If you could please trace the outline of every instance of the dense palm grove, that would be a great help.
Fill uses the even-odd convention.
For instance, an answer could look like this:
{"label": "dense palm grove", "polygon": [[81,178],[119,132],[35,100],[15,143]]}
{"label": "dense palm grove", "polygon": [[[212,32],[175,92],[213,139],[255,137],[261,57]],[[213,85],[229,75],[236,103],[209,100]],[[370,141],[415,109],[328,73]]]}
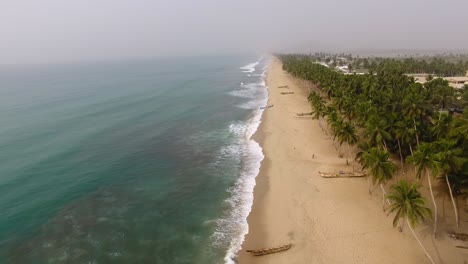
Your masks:
{"label": "dense palm grove", "polygon": [[366,58],[358,58],[353,61],[352,66],[353,69],[366,69],[370,71],[377,71],[379,67],[382,63],[392,63],[406,73],[423,73],[430,74],[438,76],[464,76],[468,68],[468,61],[458,60],[456,63],[447,61],[441,58],[422,59],[408,58],[403,59],[385,58],[373,58],[371,61]]}
{"label": "dense palm grove", "polygon": [[399,68],[405,73],[414,74],[427,74],[444,77],[453,76],[464,76],[468,70],[468,54],[453,54],[430,56],[402,58],[367,57],[355,57],[351,54],[347,54],[343,53],[339,54],[319,52],[313,54],[307,55],[296,54],[297,57],[307,57],[314,61],[320,61],[328,64],[334,67],[348,64],[349,68],[354,70],[374,72],[378,71],[381,65],[390,63]]}
{"label": "dense palm grove", "polygon": [[[332,135],[337,144],[347,146],[347,157],[355,158],[370,175],[369,180],[370,192],[377,186],[385,193],[384,184],[394,177],[408,178],[404,171],[415,172],[415,185],[402,180],[391,187],[392,193],[383,196],[383,203],[389,203],[392,212],[396,212],[395,226],[405,219],[413,225],[430,213],[424,208],[416,184],[422,179],[426,180],[430,188],[434,212],[434,236],[437,228],[437,208],[432,190],[432,186],[435,180],[440,180],[447,185],[447,194],[451,196],[455,212],[457,216],[456,196],[468,195],[468,97],[468,91],[457,92],[442,79],[434,79],[424,84],[416,83],[412,78],[405,75],[398,63],[392,60],[382,61],[373,74],[357,75],[347,75],[313,62],[309,56],[287,55],[279,55],[283,68],[295,77],[312,82],[319,90],[310,92],[309,99],[312,106],[312,116],[318,119],[322,128]],[[455,104],[465,107],[464,115],[450,112],[448,108]],[[348,148],[356,144],[360,150],[356,157],[350,157],[351,152]],[[405,208],[413,203],[414,207]],[[324,120],[329,126],[323,126]],[[455,220],[458,227],[458,215]]]}

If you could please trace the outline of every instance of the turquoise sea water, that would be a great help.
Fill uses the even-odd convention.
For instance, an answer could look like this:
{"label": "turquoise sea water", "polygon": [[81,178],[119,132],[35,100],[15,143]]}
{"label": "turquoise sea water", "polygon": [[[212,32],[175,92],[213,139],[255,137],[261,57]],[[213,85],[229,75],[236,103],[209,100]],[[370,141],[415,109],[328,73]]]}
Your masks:
{"label": "turquoise sea water", "polygon": [[233,263],[243,237],[247,231],[246,218],[251,206],[254,180],[263,157],[260,146],[249,138],[256,129],[267,98],[263,74],[268,61],[255,56],[167,58],[154,60],[80,64],[72,65],[0,66],[0,263]]}

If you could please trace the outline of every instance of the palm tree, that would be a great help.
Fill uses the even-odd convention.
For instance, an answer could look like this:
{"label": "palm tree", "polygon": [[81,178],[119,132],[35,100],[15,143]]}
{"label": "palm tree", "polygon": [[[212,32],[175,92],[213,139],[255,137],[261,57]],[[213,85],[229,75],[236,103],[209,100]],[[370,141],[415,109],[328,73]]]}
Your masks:
{"label": "palm tree", "polygon": [[326,110],[327,122],[330,128],[331,128],[331,132],[334,146],[335,146],[335,150],[339,148],[335,145],[335,139],[336,141],[338,131],[340,130],[343,124],[343,120],[342,119],[338,114],[336,110],[337,109],[332,106],[327,106]]}
{"label": "palm tree", "polygon": [[[339,140],[340,146],[345,142],[347,143],[348,153],[350,158],[352,157],[350,149],[350,145],[353,145],[357,143],[358,139],[358,135],[357,135],[355,127],[349,122],[343,122],[341,126],[339,127],[337,132],[337,136]],[[348,157],[346,160],[348,165],[349,163]],[[354,170],[354,162],[353,164],[353,172]]]}
{"label": "palm tree", "polygon": [[[416,119],[420,119],[424,113],[424,96],[421,94],[416,92],[412,92],[405,97],[403,101],[404,109],[404,113],[405,117],[412,120],[413,122],[414,129],[416,132],[416,140],[418,146],[419,144],[419,139]],[[418,88],[414,88],[412,89],[416,89]]]}
{"label": "palm tree", "polygon": [[432,127],[431,131],[432,135],[435,139],[444,138],[448,135],[452,127],[453,121],[453,117],[451,114],[439,112],[438,118],[434,118],[434,119],[432,123]]}
{"label": "palm tree", "polygon": [[436,142],[438,152],[435,156],[441,166],[442,171],[444,175],[449,191],[454,210],[457,229],[459,228],[458,212],[456,204],[454,198],[451,185],[448,177],[449,173],[457,170],[461,165],[463,161],[460,155],[463,155],[463,151],[461,149],[456,147],[456,142],[447,140],[440,140]]}
{"label": "palm tree", "polygon": [[402,150],[401,145],[401,141],[400,134],[398,134],[400,128],[399,127],[399,122],[402,120],[401,115],[398,115],[398,114],[394,112],[389,115],[389,127],[388,125],[389,133],[391,138],[391,142],[394,144],[396,140],[397,143],[399,156],[400,158],[400,169],[401,173],[404,173],[404,162]]}
{"label": "palm tree", "polygon": [[388,130],[389,127],[385,119],[384,119],[380,116],[374,115],[370,117],[365,125],[366,131],[365,129],[365,134],[369,141],[377,145],[378,146],[383,146],[384,149],[387,150],[387,147],[386,140],[391,140],[391,136]]}
{"label": "palm tree", "polygon": [[[363,169],[367,169],[369,174],[372,176],[372,181],[373,185],[378,184],[382,190],[383,200],[382,198],[383,209],[385,205],[385,190],[383,184],[392,178],[394,174],[397,169],[397,165],[389,160],[390,154],[389,152],[380,150],[378,148],[372,147],[367,151],[362,153],[361,157]],[[371,191],[369,188],[369,194]]]}
{"label": "palm tree", "polygon": [[413,146],[415,142],[414,140],[417,136],[417,132],[414,128],[413,124],[408,120],[404,119],[395,123],[395,133],[396,137],[400,142],[400,144],[404,146],[408,146],[410,151],[411,155],[413,154]]}
{"label": "palm tree", "polygon": [[439,165],[434,154],[435,152],[434,144],[430,143],[422,142],[417,148],[417,149],[412,156],[408,157],[408,162],[412,162],[415,166],[417,170],[416,173],[416,177],[421,180],[422,175],[426,174],[428,181],[431,197],[433,202],[434,210],[434,227],[433,236],[436,237],[437,227],[437,207],[435,199],[432,188],[431,177],[430,172],[432,172],[432,175],[438,175]]}
{"label": "palm tree", "polygon": [[[401,220],[406,220],[408,227],[428,258],[430,259],[431,263],[436,264],[417,236],[413,229],[418,223],[431,215],[431,212],[429,208],[425,207],[425,199],[421,195],[414,184],[411,184],[404,180],[400,180],[398,183],[391,186],[391,192],[385,196],[390,200],[390,210],[388,214],[395,213],[395,216],[393,222],[393,226],[396,227]],[[402,231],[403,225],[401,222],[400,228],[400,232]]]}
{"label": "palm tree", "polygon": [[324,99],[317,93],[313,92],[309,95],[308,99],[311,104],[312,108],[313,108],[311,113],[313,119],[317,119],[319,121],[319,125],[323,132],[324,129],[322,125],[321,118],[323,118],[326,114],[326,107]]}

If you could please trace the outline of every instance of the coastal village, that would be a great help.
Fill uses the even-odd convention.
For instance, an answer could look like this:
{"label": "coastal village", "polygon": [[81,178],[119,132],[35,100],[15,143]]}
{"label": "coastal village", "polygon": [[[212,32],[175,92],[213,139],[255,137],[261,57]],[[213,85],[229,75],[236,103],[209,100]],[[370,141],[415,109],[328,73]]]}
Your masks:
{"label": "coastal village", "polygon": [[[333,69],[346,75],[362,75],[368,73],[369,64],[368,60],[372,60],[373,57],[361,59],[356,59],[350,54],[337,54],[315,53],[312,60],[317,63],[326,67]],[[428,81],[439,78],[448,82],[449,85],[455,89],[455,91],[460,92],[468,86],[468,56],[465,54],[459,54],[458,57],[461,57],[458,62],[457,66],[463,69],[458,75],[448,76],[426,73],[406,73],[405,76],[413,77],[416,83],[424,84]],[[459,107],[453,107],[449,110],[454,112],[463,113],[463,108]],[[458,56],[450,54],[451,55],[438,55],[433,57],[448,57],[452,58]],[[377,60],[383,60],[384,58],[377,57]],[[408,57],[412,60],[411,55],[406,55]],[[456,99],[460,100],[461,96]],[[428,60],[428,57],[424,58]],[[416,55],[416,57],[420,55]]]}
{"label": "coastal village", "polygon": [[[316,53],[314,57],[313,56],[313,61],[318,63],[328,68],[333,68],[345,74],[356,74],[361,75],[367,73],[367,71],[354,70],[355,67],[353,65],[356,61],[351,54],[347,55],[343,54],[338,55],[334,54],[324,55],[320,53]],[[408,73],[405,75],[413,77],[416,79],[416,82],[424,84],[428,79],[435,78],[441,78],[447,81],[453,88],[458,89],[463,89],[464,85],[468,85],[468,70],[466,70],[464,75],[450,76],[438,76],[433,74],[427,73]],[[464,67],[468,67],[466,63],[468,60],[468,56],[465,58],[466,62]],[[358,65],[365,67],[366,63],[362,63],[365,65]]]}

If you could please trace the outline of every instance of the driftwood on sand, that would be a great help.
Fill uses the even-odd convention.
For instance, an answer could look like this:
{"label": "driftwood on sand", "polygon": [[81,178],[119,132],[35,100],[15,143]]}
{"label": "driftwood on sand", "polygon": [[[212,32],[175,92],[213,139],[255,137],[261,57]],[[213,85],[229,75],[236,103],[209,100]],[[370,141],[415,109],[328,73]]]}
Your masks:
{"label": "driftwood on sand", "polygon": [[278,88],[289,88],[288,85],[284,85],[282,86],[278,86]]}
{"label": "driftwood on sand", "polygon": [[311,112],[307,112],[309,113],[296,113],[297,116],[308,116],[314,114]]}
{"label": "driftwood on sand", "polygon": [[276,247],[271,248],[267,248],[255,250],[246,250],[246,252],[248,252],[255,256],[261,256],[269,254],[277,253],[278,252],[285,251],[291,248],[292,246],[291,242],[290,244],[288,244]]}
{"label": "driftwood on sand", "polygon": [[320,175],[325,178],[342,178],[361,177],[365,177],[367,173],[363,172],[356,172],[358,171],[352,172],[345,172],[339,171],[341,172],[335,173],[319,172]]}
{"label": "driftwood on sand", "polygon": [[281,92],[282,95],[293,94],[295,93],[293,92]]}

